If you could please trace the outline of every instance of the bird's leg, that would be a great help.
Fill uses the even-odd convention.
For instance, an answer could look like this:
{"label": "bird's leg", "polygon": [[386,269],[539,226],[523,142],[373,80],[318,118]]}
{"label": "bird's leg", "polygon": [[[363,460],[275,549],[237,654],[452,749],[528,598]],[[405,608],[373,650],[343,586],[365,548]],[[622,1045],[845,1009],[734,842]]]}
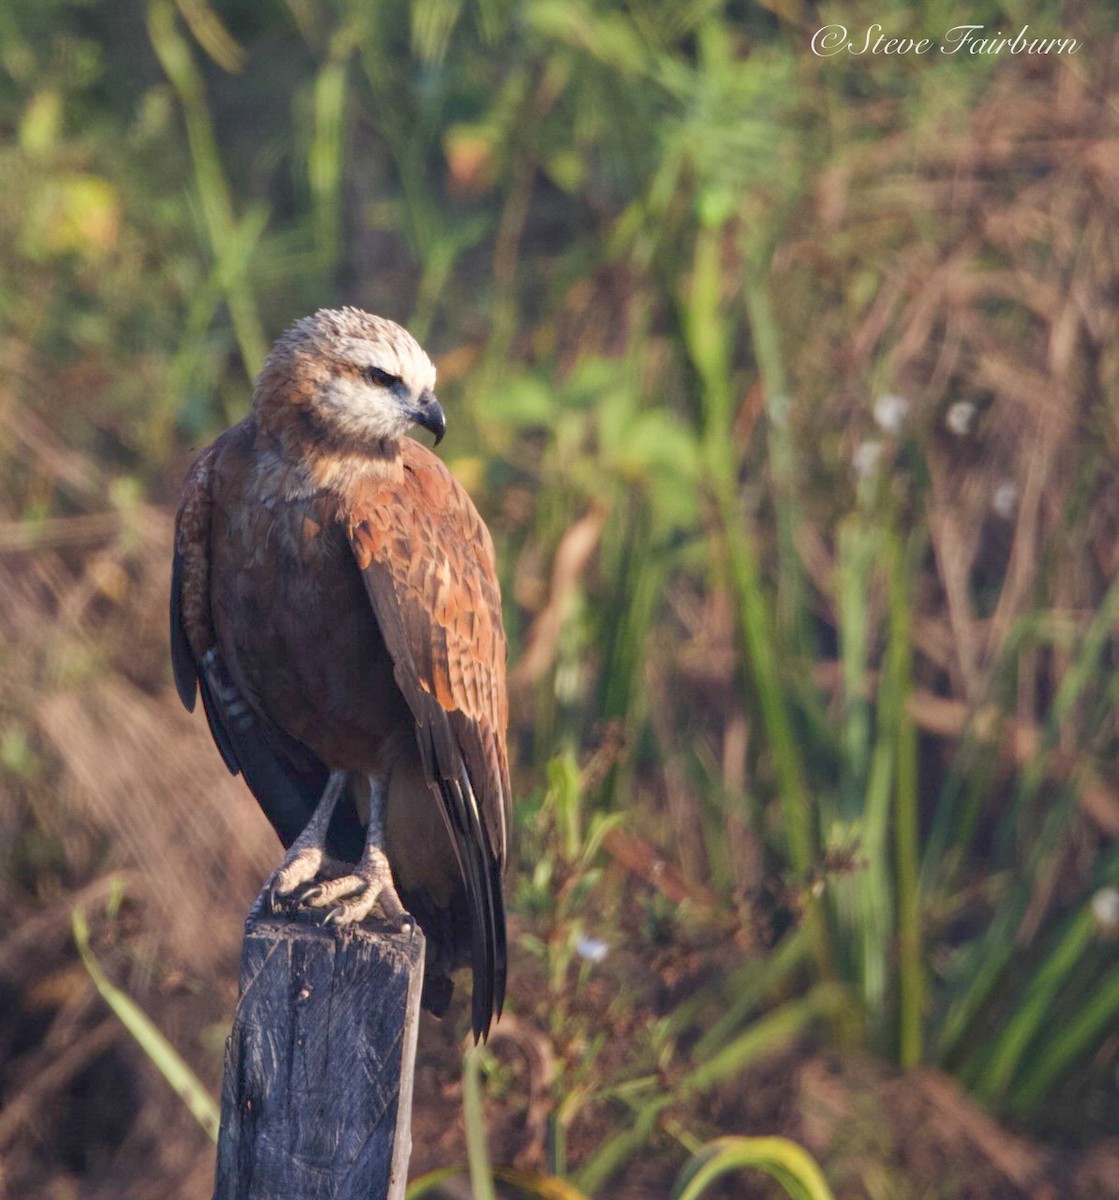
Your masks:
{"label": "bird's leg", "polygon": [[398,928],[405,929],[413,923],[395,889],[390,866],[383,848],[387,789],[382,782],[370,778],[370,802],[365,844],[361,859],[350,873],[315,886],[302,896],[303,903],[316,907],[329,909],[323,921],[339,924],[350,924],[359,922],[369,915],[375,906],[379,906],[386,920]]}
{"label": "bird's leg", "polygon": [[336,771],[331,773],[320,799],[310,819],[297,839],[293,842],[281,863],[265,883],[262,894],[267,906],[274,914],[277,910],[279,898],[288,896],[300,886],[313,880],[323,866],[325,855],[325,841],[332,815],[346,783],[346,772]]}

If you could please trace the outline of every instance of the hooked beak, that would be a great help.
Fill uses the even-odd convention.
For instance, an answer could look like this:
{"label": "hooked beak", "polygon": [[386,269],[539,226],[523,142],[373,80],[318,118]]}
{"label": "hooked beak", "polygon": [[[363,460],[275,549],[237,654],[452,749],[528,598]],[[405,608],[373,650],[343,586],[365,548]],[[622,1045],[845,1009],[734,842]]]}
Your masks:
{"label": "hooked beak", "polygon": [[426,390],[420,395],[418,404],[411,414],[412,418],[415,423],[431,432],[435,439],[434,445],[438,446],[444,435],[446,428],[446,419],[444,410],[432,391]]}

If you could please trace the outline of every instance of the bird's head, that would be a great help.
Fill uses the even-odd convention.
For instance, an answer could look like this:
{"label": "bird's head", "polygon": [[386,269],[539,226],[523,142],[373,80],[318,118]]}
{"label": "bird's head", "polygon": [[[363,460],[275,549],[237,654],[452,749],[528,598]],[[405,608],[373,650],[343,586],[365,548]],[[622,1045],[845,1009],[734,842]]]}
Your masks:
{"label": "bird's head", "polygon": [[432,432],[438,444],[446,428],[445,414],[434,394],[436,370],[426,353],[406,330],[389,320],[349,307],[338,310],[322,310],[295,323],[278,341],[269,354],[254,390],[254,407],[262,423],[280,433],[289,428],[357,451],[395,442],[416,424]]}

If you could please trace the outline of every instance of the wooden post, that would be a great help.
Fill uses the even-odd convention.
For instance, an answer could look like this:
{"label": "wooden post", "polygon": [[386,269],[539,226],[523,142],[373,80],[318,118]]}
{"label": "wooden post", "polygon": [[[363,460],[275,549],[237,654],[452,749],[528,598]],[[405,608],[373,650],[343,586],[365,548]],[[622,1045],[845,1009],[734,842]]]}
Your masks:
{"label": "wooden post", "polygon": [[239,999],[226,1048],[215,1200],[403,1200],[411,1145],[410,1126],[414,1064],[424,961],[424,939],[419,930],[403,933],[367,925],[339,930],[289,919],[265,919],[254,912],[247,925],[242,958]]}

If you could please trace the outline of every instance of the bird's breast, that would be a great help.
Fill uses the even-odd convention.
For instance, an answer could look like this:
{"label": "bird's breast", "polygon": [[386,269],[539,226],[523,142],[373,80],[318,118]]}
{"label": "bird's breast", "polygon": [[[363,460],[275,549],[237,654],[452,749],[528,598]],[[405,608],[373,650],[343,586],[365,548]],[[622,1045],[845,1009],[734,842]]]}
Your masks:
{"label": "bird's breast", "polygon": [[263,500],[250,485],[251,473],[227,480],[215,506],[212,548],[212,604],[216,635],[226,660],[237,664],[241,684],[251,702],[286,733],[311,747],[331,768],[377,772],[386,767],[405,728],[410,734],[410,716],[393,677],[393,666],[371,608],[344,530],[321,498]]}

